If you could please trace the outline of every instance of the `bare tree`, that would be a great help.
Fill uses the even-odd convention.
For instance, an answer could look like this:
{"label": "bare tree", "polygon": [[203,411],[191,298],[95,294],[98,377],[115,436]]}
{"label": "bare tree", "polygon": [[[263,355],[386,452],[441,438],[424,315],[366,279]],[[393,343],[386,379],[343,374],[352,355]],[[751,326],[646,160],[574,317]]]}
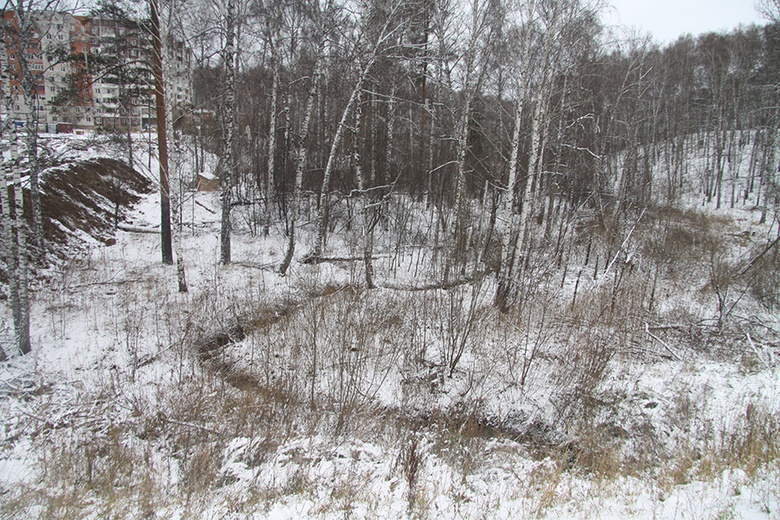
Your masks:
{"label": "bare tree", "polygon": [[274,178],[276,170],[277,136],[277,123],[279,108],[280,78],[280,63],[276,56],[275,45],[272,44],[272,71],[271,104],[269,116],[270,120],[268,138],[268,155],[267,170],[264,177],[263,188],[263,192],[265,199],[263,225],[263,235],[268,236],[272,218],[272,211],[271,210],[275,192],[275,185]]}
{"label": "bare tree", "polygon": [[780,22],[780,0],[758,0],[756,3],[756,9],[763,17],[772,23],[776,23]]}
{"label": "bare tree", "polygon": [[455,182],[454,227],[454,234],[444,274],[444,282],[448,281],[451,263],[461,264],[469,247],[466,231],[468,216],[465,211],[466,203],[467,156],[469,152],[469,138],[473,104],[489,69],[490,57],[494,50],[495,40],[503,22],[503,13],[501,3],[491,0],[473,0],[470,6],[468,27],[469,33],[468,42],[462,56],[463,68],[462,100],[456,131],[457,153],[456,151],[457,174]]}
{"label": "bare tree", "polygon": [[[581,39],[589,37],[590,33],[582,28],[594,24],[595,5],[577,0],[532,0],[524,6],[517,19],[522,25],[515,33],[520,39],[519,67],[516,73],[515,126],[511,145],[507,188],[501,192],[498,215],[501,250],[497,290],[494,301],[499,309],[506,310],[514,300],[518,281],[522,282],[527,255],[527,240],[533,210],[541,193],[544,154],[551,117],[551,100],[556,87],[555,78],[571,65],[572,56],[582,44]],[[522,113],[524,105],[532,108],[530,119],[530,146],[527,153],[526,175],[522,185],[518,177],[518,161],[520,156]],[[519,206],[519,215],[515,215],[514,206]]]}
{"label": "bare tree", "polygon": [[372,257],[373,253],[374,229],[377,221],[375,217],[376,204],[371,204],[371,197],[369,196],[365,173],[361,163],[361,133],[363,129],[363,113],[362,90],[356,103],[352,159],[358,187],[358,204],[361,217],[360,227],[366,286],[370,289],[374,288],[374,274]]}
{"label": "bare tree", "polygon": [[[29,172],[30,199],[32,212],[31,229],[32,245],[40,259],[45,258],[45,252],[39,182],[40,167],[38,138],[41,106],[43,95],[43,70],[33,70],[33,61],[39,61],[43,53],[42,43],[45,30],[48,26],[45,19],[58,10],[59,0],[18,0],[14,2],[7,0],[3,8],[3,15],[0,19],[0,25],[7,51],[14,56],[16,66],[10,66],[6,72],[10,77],[10,84],[19,86],[25,108],[25,141]],[[7,102],[13,106],[13,92],[9,92]]]}
{"label": "bare tree", "polygon": [[169,167],[168,141],[165,91],[163,38],[161,24],[161,14],[159,0],[150,0],[150,7],[151,23],[150,28],[153,46],[153,64],[152,68],[155,80],[156,115],[158,144],[159,172],[161,211],[161,241],[162,263],[169,265],[173,265],[173,256],[171,228]]}
{"label": "bare tree", "polygon": [[292,200],[290,211],[287,249],[282,262],[279,267],[279,274],[285,275],[293,258],[295,247],[296,228],[300,210],[301,196],[303,184],[303,175],[306,167],[308,155],[308,139],[310,128],[310,124],[314,110],[314,106],[319,86],[319,80],[321,73],[321,57],[324,49],[321,43],[318,49],[313,71],[301,129],[297,151],[295,175]]}
{"label": "bare tree", "polygon": [[236,0],[226,0],[224,6],[225,36],[225,43],[222,53],[225,86],[222,116],[223,135],[220,183],[221,218],[220,241],[220,260],[224,265],[231,262],[231,218],[232,192],[236,169],[235,156],[235,141],[236,81],[236,60],[237,56],[236,43],[236,28],[237,24],[236,13]]}
{"label": "bare tree", "polygon": [[[173,224],[171,230],[171,238],[176,260],[178,291],[185,294],[188,290],[181,238],[182,232],[182,219],[181,180],[179,171],[180,143],[176,138],[173,114],[175,109],[172,83],[173,71],[171,70],[168,45],[170,41],[169,34],[167,30],[162,34],[163,78],[165,85],[163,98],[165,109],[165,141],[170,144],[170,148],[166,147],[169,154],[164,160],[170,167],[169,199],[172,207],[173,217]],[[172,27],[175,10],[175,1],[170,0],[166,27]]]}
{"label": "bare tree", "polygon": [[[0,202],[2,206],[2,217],[5,259],[9,286],[9,297],[14,325],[16,347],[22,355],[31,352],[29,299],[28,292],[28,264],[27,260],[28,250],[26,224],[23,217],[21,179],[17,138],[10,145],[8,161],[4,156],[0,173]],[[12,169],[12,178],[10,188],[8,182],[8,164]]]}
{"label": "bare tree", "polygon": [[[400,30],[403,19],[400,15],[404,0],[397,0],[391,4],[385,21],[381,28],[375,35],[369,34],[360,34],[354,46],[356,50],[368,45],[368,50],[364,56],[358,56],[359,68],[356,81],[341,115],[335,134],[332,139],[321,186],[317,219],[317,237],[313,249],[306,257],[306,261],[315,261],[321,257],[325,246],[329,217],[330,197],[330,184],[340,146],[345,135],[352,112],[354,110],[369,74],[378,60],[394,40],[394,35]],[[363,15],[367,17],[371,14],[370,10]],[[331,16],[330,9],[325,15]]]}

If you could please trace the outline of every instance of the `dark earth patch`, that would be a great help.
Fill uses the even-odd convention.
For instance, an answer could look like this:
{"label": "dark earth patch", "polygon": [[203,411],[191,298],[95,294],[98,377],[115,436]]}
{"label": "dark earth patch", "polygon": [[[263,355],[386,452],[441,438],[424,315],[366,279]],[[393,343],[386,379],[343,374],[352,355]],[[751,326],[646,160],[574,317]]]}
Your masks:
{"label": "dark earth patch", "polygon": [[[115,242],[114,234],[117,224],[126,221],[130,210],[144,195],[152,192],[155,188],[149,179],[120,161],[107,158],[98,158],[85,161],[69,163],[46,169],[39,175],[44,237],[47,249],[47,262],[51,263],[71,257],[74,250],[81,249],[90,239],[109,245]],[[32,214],[28,188],[24,187],[24,217],[30,224]],[[0,284],[7,281],[4,265],[0,265]]]}
{"label": "dark earth patch", "polygon": [[[41,177],[41,198],[45,240],[52,251],[62,250],[60,246],[84,239],[84,233],[98,241],[109,245],[113,240],[116,224],[126,220],[129,209],[140,200],[142,195],[150,193],[153,189],[151,181],[119,160],[100,158],[46,170]],[[29,214],[25,207],[25,216]]]}

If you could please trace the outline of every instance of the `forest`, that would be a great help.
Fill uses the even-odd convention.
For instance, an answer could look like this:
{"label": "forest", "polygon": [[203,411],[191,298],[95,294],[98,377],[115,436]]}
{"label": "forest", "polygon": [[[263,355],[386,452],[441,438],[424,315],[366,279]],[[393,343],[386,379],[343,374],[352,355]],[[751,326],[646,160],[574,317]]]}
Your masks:
{"label": "forest", "polygon": [[[102,127],[82,135],[48,135],[30,112],[23,130],[3,125],[2,307],[0,333],[0,516],[11,518],[774,518],[780,511],[780,156],[780,3],[759,3],[768,23],[680,38],[669,45],[601,21],[608,4],[583,0],[287,0],[151,0],[150,4],[104,0],[88,11],[148,32],[151,45],[129,61],[118,51],[51,54],[74,67],[73,87],[51,100],[65,113],[85,109],[79,86],[98,77],[117,86],[120,108],[153,98],[157,128]],[[171,79],[186,61],[191,51],[191,98]],[[18,81],[23,99],[35,100],[35,84]],[[33,14],[38,4],[20,2],[15,12]]]}
{"label": "forest", "polygon": [[[432,209],[438,226],[428,239],[445,252],[440,275],[445,284],[456,271],[472,271],[478,264],[497,275],[496,305],[505,310],[523,299],[521,286],[529,263],[541,250],[567,264],[567,234],[583,212],[590,212],[610,242],[620,241],[620,229],[649,208],[674,207],[692,193],[683,187],[693,183],[702,203],[731,208],[749,202],[762,209],[762,224],[776,212],[777,25],[741,27],[728,34],[687,35],[662,49],[649,38],[616,33],[599,26],[599,4],[571,1],[506,3],[484,1],[459,5],[449,2],[400,2],[342,5],[233,6],[241,23],[231,21],[229,4],[215,41],[214,12],[192,11],[198,22],[181,22],[196,34],[195,104],[217,117],[190,121],[196,146],[219,155],[219,169],[232,171],[228,190],[223,185],[223,222],[229,219],[225,209],[237,204],[253,205],[251,232],[267,234],[272,224],[283,220],[290,240],[280,272],[284,273],[293,253],[301,203],[316,214],[317,238],[305,260],[322,260],[329,232],[339,218],[361,228],[367,286],[371,286],[373,228],[383,219],[381,200],[402,193]],[[230,261],[228,229],[223,227],[222,262]],[[690,153],[703,157],[704,167],[691,172]],[[619,250],[619,243],[608,243],[607,253]]]}

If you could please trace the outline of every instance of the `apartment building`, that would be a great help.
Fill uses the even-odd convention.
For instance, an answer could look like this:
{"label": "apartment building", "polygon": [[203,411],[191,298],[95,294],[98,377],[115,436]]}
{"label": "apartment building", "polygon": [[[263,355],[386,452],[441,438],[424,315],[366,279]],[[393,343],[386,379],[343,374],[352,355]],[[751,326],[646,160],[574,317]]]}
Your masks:
{"label": "apartment building", "polygon": [[[12,11],[3,13],[3,43],[0,47],[1,90],[4,102],[0,108],[2,118],[11,118],[20,126],[27,121],[31,111],[35,110],[41,131],[51,131],[57,128],[74,128],[78,130],[109,129],[147,129],[156,125],[153,79],[151,72],[152,43],[149,33],[141,23],[102,16],[79,16],[66,13],[45,11],[30,13],[26,25],[28,30],[20,32],[18,16]],[[191,71],[193,54],[184,43],[170,40],[167,44],[166,74],[169,100],[174,107],[187,106],[192,98]],[[22,94],[25,83],[34,94],[29,100]]]}

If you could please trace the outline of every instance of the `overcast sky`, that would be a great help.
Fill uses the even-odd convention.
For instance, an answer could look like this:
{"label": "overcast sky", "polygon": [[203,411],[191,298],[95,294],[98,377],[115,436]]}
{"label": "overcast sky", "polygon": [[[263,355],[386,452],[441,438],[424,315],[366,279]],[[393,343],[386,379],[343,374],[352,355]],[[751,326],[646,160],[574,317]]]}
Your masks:
{"label": "overcast sky", "polygon": [[663,43],[673,42],[682,34],[689,33],[696,35],[706,32],[735,29],[739,24],[766,23],[754,9],[755,0],[610,0],[614,7],[608,10],[604,23],[625,25],[639,29],[643,33],[650,33],[656,41]]}

